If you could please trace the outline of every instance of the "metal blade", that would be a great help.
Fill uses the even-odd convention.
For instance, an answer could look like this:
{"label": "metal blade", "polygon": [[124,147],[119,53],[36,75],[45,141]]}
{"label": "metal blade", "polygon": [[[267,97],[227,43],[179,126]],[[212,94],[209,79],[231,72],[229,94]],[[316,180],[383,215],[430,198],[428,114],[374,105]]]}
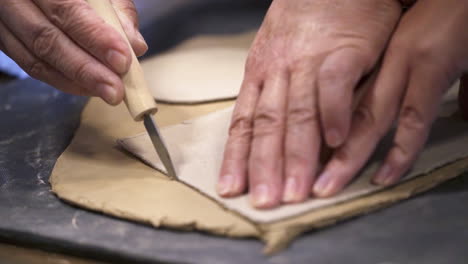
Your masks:
{"label": "metal blade", "polygon": [[169,153],[163,140],[162,139],[157,126],[153,118],[150,114],[144,114],[144,124],[147,130],[151,140],[162,162],[166,169],[167,173],[170,178],[177,179],[176,173]]}

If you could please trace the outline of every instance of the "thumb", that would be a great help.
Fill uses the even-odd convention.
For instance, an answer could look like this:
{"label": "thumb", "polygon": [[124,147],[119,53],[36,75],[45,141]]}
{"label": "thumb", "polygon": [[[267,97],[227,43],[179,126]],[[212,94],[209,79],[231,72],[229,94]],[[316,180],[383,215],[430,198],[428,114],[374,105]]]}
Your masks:
{"label": "thumb", "polygon": [[468,121],[468,74],[466,74],[461,78],[459,92],[459,98],[458,96],[459,101],[459,105],[461,114],[464,119]]}
{"label": "thumb", "polygon": [[141,56],[147,51],[148,47],[143,37],[139,31],[138,26],[138,14],[135,6],[133,0],[111,0],[113,6],[120,20],[124,30],[127,36],[134,51],[137,56]]}

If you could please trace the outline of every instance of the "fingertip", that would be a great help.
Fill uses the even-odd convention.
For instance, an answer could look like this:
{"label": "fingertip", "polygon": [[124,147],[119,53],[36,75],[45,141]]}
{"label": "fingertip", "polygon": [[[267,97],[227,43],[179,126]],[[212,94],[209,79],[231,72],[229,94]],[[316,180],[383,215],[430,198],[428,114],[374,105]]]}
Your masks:
{"label": "fingertip", "polygon": [[136,10],[132,4],[129,6],[125,1],[123,2],[114,3],[117,4],[117,13],[120,20],[125,33],[136,56],[142,56],[148,50],[148,46],[144,38],[139,31],[138,27],[137,16]]}
{"label": "fingertip", "polygon": [[123,89],[120,89],[118,86],[112,85],[106,83],[102,83],[97,85],[97,90],[99,97],[100,97],[107,103],[114,106],[120,104],[123,99]]}
{"label": "fingertip", "polygon": [[221,176],[217,184],[217,191],[220,196],[225,197],[229,197],[229,196],[231,193],[233,179],[232,175],[228,174],[224,175],[221,175]]}
{"label": "fingertip", "polygon": [[276,197],[275,193],[276,191],[270,185],[262,183],[254,187],[251,194],[250,195],[250,199],[252,206],[258,209],[269,209],[274,208],[278,206],[280,202],[280,199]]}
{"label": "fingertip", "polygon": [[131,57],[127,54],[123,52],[113,49],[109,50],[107,53],[106,57],[107,63],[114,69],[112,70],[119,74],[124,74],[129,70],[131,63]]}
{"label": "fingertip", "polygon": [[111,86],[107,84],[99,84],[97,88],[99,95],[105,102],[111,105],[114,105],[116,100],[116,94],[115,89]]}
{"label": "fingertip", "polygon": [[136,36],[132,42],[131,44],[134,51],[137,57],[139,57],[145,54],[148,50],[148,45],[141,33],[137,30],[136,31]]}
{"label": "fingertip", "polygon": [[[337,148],[343,145],[346,141],[348,137],[350,132],[352,113],[353,112],[348,102],[334,109],[330,109],[329,107],[324,107],[321,109],[322,131],[324,138],[325,142],[329,148]],[[329,103],[337,104],[339,102],[333,102],[332,100],[328,100]],[[348,98],[344,101],[350,101],[353,99]]]}
{"label": "fingertip", "polygon": [[384,164],[384,165],[380,167],[378,171],[375,175],[372,180],[372,184],[373,183],[377,185],[386,186],[390,185],[394,183],[394,177],[392,177],[393,172],[392,167],[388,164]]}
{"label": "fingertip", "polygon": [[282,202],[290,204],[303,202],[304,201],[308,198],[308,193],[300,190],[300,187],[296,178],[294,177],[290,177],[286,179],[285,187],[283,191],[282,198]]}
{"label": "fingertip", "polygon": [[327,170],[325,170],[318,178],[318,179],[313,186],[312,191],[313,195],[320,198],[325,198],[330,197],[341,191],[342,187],[336,179],[337,177]]}
{"label": "fingertip", "polygon": [[235,197],[243,193],[244,191],[244,185],[242,180],[241,177],[236,177],[231,174],[223,174],[225,175],[221,175],[219,180],[217,184],[217,192],[221,197],[228,198]]}
{"label": "fingertip", "polygon": [[343,49],[328,55],[320,67],[318,75],[318,90],[320,115],[325,141],[329,147],[336,148],[342,145],[348,136],[351,121],[353,101],[356,98],[354,92],[362,76],[366,71],[367,60],[365,56],[351,49]]}
{"label": "fingertip", "polygon": [[313,195],[317,197],[324,197],[328,196],[328,192],[329,179],[325,177],[321,176],[320,176],[317,181],[313,186],[312,191]]}

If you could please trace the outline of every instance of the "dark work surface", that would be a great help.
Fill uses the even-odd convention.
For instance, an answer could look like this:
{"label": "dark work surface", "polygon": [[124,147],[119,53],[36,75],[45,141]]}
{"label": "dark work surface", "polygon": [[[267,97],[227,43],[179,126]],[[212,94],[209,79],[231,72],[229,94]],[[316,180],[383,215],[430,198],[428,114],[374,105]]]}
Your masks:
{"label": "dark work surface", "polygon": [[[26,80],[0,86],[0,240],[16,244],[27,245],[49,250],[125,263],[143,262],[228,263],[307,263],[332,264],[336,263],[359,264],[409,264],[468,263],[468,175],[449,182],[425,194],[386,209],[342,223],[336,226],[309,233],[296,240],[288,250],[272,257],[265,257],[261,254],[262,244],[255,240],[235,240],[194,232],[181,232],[159,229],[110,217],[73,207],[60,201],[51,193],[48,178],[56,159],[66,147],[79,123],[79,116],[86,99],[66,95],[34,80]],[[198,28],[191,23],[186,35],[181,34],[173,38],[175,43],[199,30],[206,32],[205,26],[211,24],[201,21]],[[244,29],[228,23],[226,30],[233,31]],[[258,23],[261,12],[248,21],[253,24]],[[169,43],[156,47],[161,51],[168,47]],[[222,16],[215,12],[219,17],[206,17],[219,20]],[[142,27],[151,28],[148,21]],[[180,32],[185,32],[179,23]],[[245,8],[240,5],[235,8]]]}

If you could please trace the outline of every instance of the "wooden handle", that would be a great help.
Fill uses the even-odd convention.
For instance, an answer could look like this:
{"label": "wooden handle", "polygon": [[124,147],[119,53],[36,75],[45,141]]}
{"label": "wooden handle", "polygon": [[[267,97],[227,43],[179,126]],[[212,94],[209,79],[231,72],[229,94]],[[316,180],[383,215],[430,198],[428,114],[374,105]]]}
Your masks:
{"label": "wooden handle", "polygon": [[157,110],[157,105],[147,86],[142,69],[125,33],[118,17],[112,5],[109,0],[86,0],[89,4],[102,18],[122,35],[128,44],[132,54],[132,60],[130,68],[127,74],[122,77],[125,89],[125,102],[130,113],[135,121],[141,121],[144,114],[154,114]]}

